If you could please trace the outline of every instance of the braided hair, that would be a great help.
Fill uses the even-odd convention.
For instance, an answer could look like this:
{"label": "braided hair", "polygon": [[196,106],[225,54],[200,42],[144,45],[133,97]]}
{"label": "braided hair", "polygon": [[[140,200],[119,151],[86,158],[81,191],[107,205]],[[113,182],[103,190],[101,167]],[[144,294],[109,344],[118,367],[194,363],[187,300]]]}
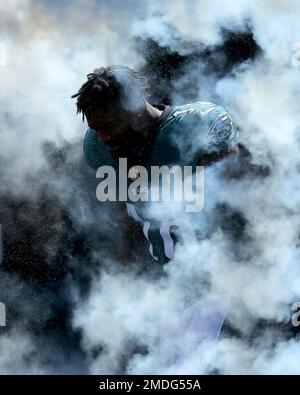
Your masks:
{"label": "braided hair", "polygon": [[130,109],[137,105],[145,98],[148,87],[146,78],[136,71],[124,66],[111,66],[96,69],[87,75],[87,82],[84,83],[77,93],[71,96],[71,98],[77,98],[77,113],[82,113],[82,121],[86,117],[88,121],[94,112],[102,111],[103,112],[109,108],[113,107],[123,109]]}

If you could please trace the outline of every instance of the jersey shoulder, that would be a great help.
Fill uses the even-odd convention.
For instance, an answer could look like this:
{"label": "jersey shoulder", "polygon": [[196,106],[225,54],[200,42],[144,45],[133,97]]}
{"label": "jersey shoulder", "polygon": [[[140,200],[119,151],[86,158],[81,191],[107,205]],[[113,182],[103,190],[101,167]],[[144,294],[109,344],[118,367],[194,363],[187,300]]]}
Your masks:
{"label": "jersey shoulder", "polygon": [[210,102],[202,101],[186,104],[179,106],[174,106],[161,126],[161,133],[174,135],[179,144],[185,141],[206,152],[218,150],[225,146],[229,147],[234,146],[237,142],[238,133],[228,112],[223,107]]}
{"label": "jersey shoulder", "polygon": [[83,144],[83,149],[85,158],[88,164],[92,169],[97,170],[101,166],[107,165],[114,166],[114,160],[108,148],[102,143],[100,141],[93,129],[88,129],[85,136]]}

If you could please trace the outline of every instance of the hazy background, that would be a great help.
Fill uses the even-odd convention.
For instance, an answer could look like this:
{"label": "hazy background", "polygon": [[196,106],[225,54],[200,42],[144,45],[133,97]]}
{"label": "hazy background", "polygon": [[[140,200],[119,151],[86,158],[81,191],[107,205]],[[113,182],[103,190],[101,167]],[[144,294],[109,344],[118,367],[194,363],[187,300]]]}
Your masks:
{"label": "hazy background", "polygon": [[[300,300],[299,218],[300,59],[298,51],[300,16],[300,0],[213,0],[164,0],[56,1],[0,0],[0,186],[0,222],[2,226],[3,257],[0,268],[0,299],[7,307],[7,327],[0,327],[0,373],[109,374],[120,373],[243,373],[300,373],[299,360],[300,346],[298,332],[291,325],[291,304]],[[118,241],[119,231],[112,205],[99,203],[95,197],[96,178],[83,159],[82,143],[86,126],[77,115],[72,96],[95,67],[122,64],[144,71],[151,84],[149,100],[154,103],[179,104],[196,100],[212,101],[222,105],[229,111],[240,130],[240,140],[252,154],[252,165],[268,170],[248,172],[242,179],[218,180],[218,166],[207,173],[207,211],[199,223],[205,237],[187,250],[178,247],[175,259],[162,269],[163,276],[155,277],[150,270],[138,275],[131,271],[119,272],[114,263],[115,245]],[[218,343],[203,344],[190,350],[189,339],[179,345],[169,342],[162,358],[160,354],[160,320],[170,312],[177,318],[189,306],[200,300],[227,295],[231,302],[225,325]],[[170,362],[175,347],[187,350],[184,363],[175,368]]]}

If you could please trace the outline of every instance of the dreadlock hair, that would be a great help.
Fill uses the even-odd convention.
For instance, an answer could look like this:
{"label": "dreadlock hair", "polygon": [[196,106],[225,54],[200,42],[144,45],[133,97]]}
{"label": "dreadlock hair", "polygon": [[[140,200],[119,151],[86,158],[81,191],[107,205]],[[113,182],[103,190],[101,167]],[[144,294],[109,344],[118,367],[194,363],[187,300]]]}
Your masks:
{"label": "dreadlock hair", "polygon": [[87,75],[88,81],[84,83],[77,93],[71,96],[71,98],[77,98],[77,113],[82,113],[82,121],[85,117],[89,120],[94,111],[104,111],[109,108],[114,107],[122,109],[129,109],[134,107],[145,98],[148,87],[146,78],[136,71],[124,66],[111,66],[96,69]]}

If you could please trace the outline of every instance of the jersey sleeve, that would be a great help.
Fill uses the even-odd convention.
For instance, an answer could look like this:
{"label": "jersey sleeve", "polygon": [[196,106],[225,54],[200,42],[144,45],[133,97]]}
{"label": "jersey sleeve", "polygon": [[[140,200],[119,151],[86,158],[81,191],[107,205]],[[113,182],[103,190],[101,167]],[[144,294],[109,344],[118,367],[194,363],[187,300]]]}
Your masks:
{"label": "jersey sleeve", "polygon": [[193,103],[175,107],[164,126],[164,133],[168,132],[173,136],[173,140],[180,153],[181,163],[188,164],[192,164],[197,163],[202,156],[216,152],[231,150],[236,147],[238,140],[238,132],[228,112],[222,107],[209,102],[198,101]]}
{"label": "jersey sleeve", "polygon": [[87,163],[92,169],[97,170],[100,166],[109,165],[113,166],[113,159],[108,149],[104,144],[100,142],[94,130],[92,129],[88,129],[85,136],[83,146],[84,155]]}
{"label": "jersey sleeve", "polygon": [[209,119],[207,124],[207,128],[205,134],[205,143],[207,152],[212,152],[216,151],[229,150],[234,148],[237,144],[238,137],[238,133],[236,128],[233,123],[232,119],[228,112],[224,110],[224,108],[219,106],[215,106],[211,111]]}

